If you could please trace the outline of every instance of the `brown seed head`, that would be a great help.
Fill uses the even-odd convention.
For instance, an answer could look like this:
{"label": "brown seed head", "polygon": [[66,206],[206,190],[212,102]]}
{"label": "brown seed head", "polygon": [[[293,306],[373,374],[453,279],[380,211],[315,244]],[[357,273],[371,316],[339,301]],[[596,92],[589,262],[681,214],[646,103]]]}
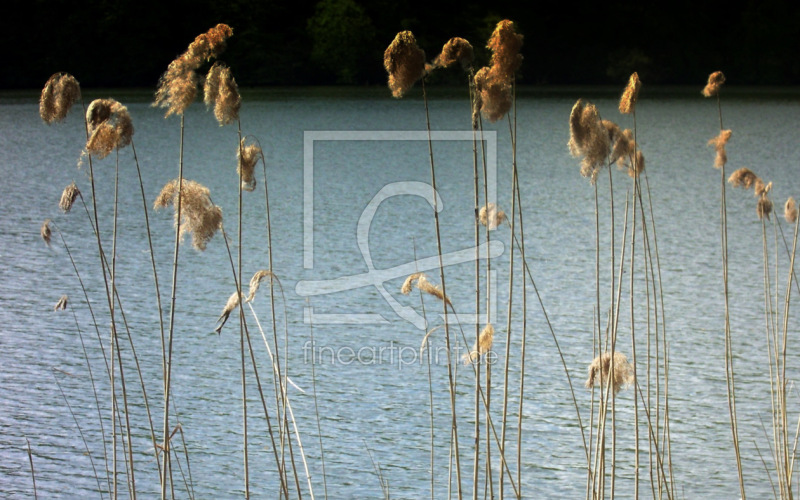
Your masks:
{"label": "brown seed head", "polygon": [[406,278],[401,288],[401,294],[408,295],[411,291],[414,284],[420,277],[424,276],[424,273],[418,272],[412,274]]}
{"label": "brown seed head", "polygon": [[215,117],[221,126],[226,125],[238,120],[241,103],[241,99],[236,82],[231,73],[230,68],[220,63],[215,63],[209,71],[205,83],[204,103],[209,107],[213,104]]}
{"label": "brown seed head", "polygon": [[717,71],[710,74],[708,80],[707,84],[702,91],[702,95],[706,97],[710,97],[718,95],[720,89],[722,85],[725,81],[725,76],[721,71]]}
{"label": "brown seed head", "polygon": [[424,274],[417,279],[416,285],[420,290],[434,296],[452,306],[452,304],[449,298],[445,296],[440,286],[432,284]]}
{"label": "brown seed head", "polygon": [[760,178],[755,182],[754,189],[754,196],[759,197],[766,196],[771,190],[772,186],[772,182],[765,184]]}
{"label": "brown seed head", "polygon": [[791,223],[795,223],[798,218],[798,208],[796,203],[793,197],[789,197],[785,203],[784,212],[784,216],[787,222]]}
{"label": "brown seed head", "polygon": [[40,117],[48,124],[61,121],[65,118],[72,106],[81,97],[80,86],[78,82],[72,75],[65,73],[56,73],[49,78],[42,91],[40,99]]}
{"label": "brown seed head", "polygon": [[54,311],[64,310],[67,308],[68,302],[68,296],[66,295],[62,295],[54,306]]}
{"label": "brown seed head", "polygon": [[482,207],[479,212],[479,220],[482,225],[486,226],[488,230],[494,230],[506,220],[506,214],[493,203],[489,203],[488,205]]}
{"label": "brown seed head", "polygon": [[87,152],[101,159],[104,158],[114,150],[130,145],[134,131],[131,118],[126,107],[113,99],[96,99],[88,107],[86,117],[90,136],[86,146]]}
{"label": "brown seed head", "polygon": [[40,230],[40,234],[42,238],[48,246],[50,246],[52,233],[50,226],[51,220],[47,218],[42,224]]}
{"label": "brown seed head", "polygon": [[714,146],[716,153],[714,165],[715,168],[722,168],[727,162],[726,145],[729,141],[732,134],[732,130],[721,130],[719,135],[709,140],[708,145],[710,146]]}
{"label": "brown seed head", "polygon": [[513,78],[516,71],[520,66],[523,58],[521,54],[519,53],[523,43],[523,36],[516,33],[514,23],[509,20],[502,20],[497,25],[488,41],[487,46],[492,52],[490,63],[492,76],[506,83],[510,83]]}
{"label": "brown seed head", "polygon": [[242,138],[237,154],[238,163],[237,166],[237,174],[240,175],[242,189],[248,191],[254,191],[256,184],[256,179],[254,174],[254,170],[259,158],[262,158],[262,149],[256,144],[245,145],[245,138]]}
{"label": "brown seed head", "polygon": [[239,304],[239,292],[237,291],[232,294],[229,298],[224,307],[222,312],[219,317],[217,321],[217,326],[214,331],[219,334],[221,333],[221,330],[228,319],[231,313]]}
{"label": "brown seed head", "polygon": [[618,351],[614,351],[614,357],[613,380],[610,381],[611,359],[610,353],[606,352],[595,358],[588,368],[588,378],[585,384],[586,388],[590,388],[596,385],[605,386],[611,381],[614,392],[617,393],[622,388],[631,385],[634,381],[634,375],[633,368],[628,361],[625,355]]}
{"label": "brown seed head", "polygon": [[480,104],[480,111],[483,117],[493,123],[503,118],[510,109],[512,104],[511,84],[507,81],[493,75],[490,67],[484,67],[476,73],[474,79],[476,92],[480,97],[476,102]]}
{"label": "brown seed head", "polygon": [[441,53],[433,60],[433,67],[443,68],[448,67],[458,62],[465,70],[471,67],[474,56],[473,46],[466,40],[459,37],[452,37],[444,46]]}
{"label": "brown seed head", "polygon": [[81,193],[76,184],[73,182],[63,190],[61,198],[59,203],[59,207],[63,212],[68,213],[71,209],[74,202]]}
{"label": "brown seed head", "polygon": [[759,219],[763,219],[765,216],[768,220],[773,209],[773,203],[770,199],[765,192],[759,199],[757,205],[757,214]]}
{"label": "brown seed head", "polygon": [[619,107],[620,112],[624,114],[629,114],[634,112],[639,93],[641,86],[641,81],[639,80],[638,73],[634,72],[631,76],[620,100]]}
{"label": "brown seed head", "polygon": [[180,194],[181,214],[179,225],[177,209],[178,205],[179,179],[174,179],[166,184],[154,202],[154,207],[158,209],[172,205],[175,209],[174,219],[176,227],[180,226],[180,233],[181,239],[187,233],[192,233],[192,245],[199,250],[205,250],[207,243],[222,225],[222,212],[220,207],[215,205],[211,202],[209,190],[204,186],[194,181],[184,179],[181,184]]}
{"label": "brown seed head", "polygon": [[746,190],[760,183],[763,187],[763,181],[754,173],[749,169],[745,167],[742,167],[731,174],[728,181],[735,189],[740,187]]}
{"label": "brown seed head", "polygon": [[255,295],[260,287],[261,281],[267,277],[273,278],[274,277],[273,273],[269,270],[258,270],[253,276],[250,281],[249,288],[249,293],[245,299],[245,303],[250,302],[254,299]]}
{"label": "brown seed head", "polygon": [[388,74],[388,85],[394,97],[400,98],[422,77],[425,70],[425,54],[417,45],[415,37],[411,31],[403,31],[398,33],[393,41],[384,52],[384,66]]}
{"label": "brown seed head", "polygon": [[462,356],[462,360],[465,365],[476,361],[480,358],[480,356],[488,352],[491,348],[493,343],[494,329],[491,324],[487,324],[484,329],[480,332],[477,343],[473,345],[470,351]]}

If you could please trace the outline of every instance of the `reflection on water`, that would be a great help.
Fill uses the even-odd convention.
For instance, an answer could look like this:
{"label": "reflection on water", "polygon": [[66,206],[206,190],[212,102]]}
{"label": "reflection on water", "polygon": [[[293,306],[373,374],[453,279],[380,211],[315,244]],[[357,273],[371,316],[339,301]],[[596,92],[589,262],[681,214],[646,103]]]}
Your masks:
{"label": "reflection on water", "polygon": [[[423,336],[419,298],[399,293],[404,277],[423,263],[431,281],[439,284],[430,192],[430,167],[423,105],[417,93],[398,102],[382,90],[336,94],[297,90],[245,94],[241,129],[261,141],[267,159],[275,273],[278,277],[276,320],[279,336],[288,331],[288,366],[294,410],[317,496],[322,494],[322,474],[308,352],[313,325],[314,347],[327,354],[314,366],[329,495],[333,497],[375,497],[381,489],[372,457],[396,498],[429,496],[430,428],[428,369],[418,352]],[[108,355],[108,317],[94,236],[80,205],[66,216],[56,209],[62,189],[74,179],[89,201],[88,165],[77,166],[84,134],[79,111],[53,127],[40,122],[35,98],[4,101],[0,108],[0,166],[5,184],[0,210],[2,267],[0,357],[0,469],[3,497],[30,497],[31,483],[25,438],[30,441],[40,496],[88,495],[97,488],[92,461],[105,488],[103,433],[110,434],[110,401],[101,341]],[[691,94],[642,93],[637,118],[639,144],[647,158],[664,292],[670,365],[669,410],[673,463],[678,487],[687,497],[724,498],[739,494],[728,420],[723,351],[722,273],[719,246],[719,179],[707,141],[720,127],[714,103]],[[568,113],[578,96],[594,101],[604,117],[631,126],[616,110],[616,96],[587,91],[520,97],[518,153],[528,259],[570,370],[584,421],[589,421],[590,393],[581,388],[586,368],[592,357],[592,328],[595,303],[594,191],[566,150]],[[173,391],[187,446],[195,495],[202,498],[242,494],[241,351],[234,319],[216,336],[213,325],[234,286],[225,244],[218,234],[204,253],[182,246],[176,297]],[[127,326],[121,329],[138,491],[152,497],[159,488],[149,427],[128,336],[133,340],[158,436],[161,432],[161,336],[137,175],[130,148],[121,151],[116,278]],[[764,332],[762,242],[752,194],[729,190],[730,289],[738,405],[748,494],[763,497],[770,491],[759,455],[770,455],[761,425],[771,414]],[[530,295],[520,467],[524,497],[584,495],[585,457],[569,388],[543,316]],[[467,137],[433,142],[444,254],[465,256],[445,268],[447,293],[465,325],[475,318],[472,144],[467,101],[439,96],[430,103],[432,128]],[[723,100],[724,124],[735,132],[728,148],[730,169],[748,166],[773,185],[776,208],[789,196],[800,196],[796,129],[797,99],[761,96]],[[142,171],[163,303],[169,303],[173,239],[172,215],[149,208],[162,185],[177,175],[179,122],[132,95],[127,103],[136,129],[134,144]],[[185,177],[206,184],[225,215],[225,228],[234,252],[237,247],[236,128],[222,127],[198,103],[186,113]],[[492,401],[494,418],[499,421],[508,304],[509,228],[492,232],[492,321],[496,327]],[[252,493],[268,496],[278,488],[271,445],[251,371],[248,388]],[[432,366],[435,496],[447,493],[449,407],[446,360]],[[268,266],[263,178],[244,201],[243,279]],[[617,400],[618,495],[633,495],[633,391],[624,391]],[[93,164],[104,250],[112,252],[114,156]],[[462,460],[472,469],[473,375],[459,366],[457,394]],[[496,144],[496,201],[510,212],[511,156],[506,122],[486,126]],[[519,380],[520,280],[514,282],[510,379]],[[628,269],[623,270],[620,349],[630,353]],[[269,356],[254,320],[248,320],[261,375],[270,391]],[[601,175],[599,186],[603,257],[607,259],[608,179]],[[251,305],[272,342],[268,285]],[[37,232],[44,218],[52,218],[70,249],[69,255],[56,232],[52,249],[42,243]],[[615,172],[616,224],[621,227],[629,179]],[[636,324],[641,377],[646,376],[647,324]],[[441,303],[425,298],[428,329],[441,324]],[[69,258],[74,257],[98,323],[96,328]],[[637,282],[635,311],[643,323],[647,289]],[[786,287],[786,255],[780,251],[779,292]],[[442,329],[430,333],[432,352],[445,344]],[[68,311],[52,311],[62,293],[71,297]],[[104,428],[100,428],[89,368],[95,380]],[[516,435],[509,439],[508,456],[516,456]],[[789,378],[800,368],[790,355]],[[603,259],[602,279],[608,284],[609,268]],[[388,185],[397,189],[375,201]],[[799,319],[792,311],[790,332]],[[517,412],[516,394],[508,406]],[[375,131],[396,131],[384,138]]]}

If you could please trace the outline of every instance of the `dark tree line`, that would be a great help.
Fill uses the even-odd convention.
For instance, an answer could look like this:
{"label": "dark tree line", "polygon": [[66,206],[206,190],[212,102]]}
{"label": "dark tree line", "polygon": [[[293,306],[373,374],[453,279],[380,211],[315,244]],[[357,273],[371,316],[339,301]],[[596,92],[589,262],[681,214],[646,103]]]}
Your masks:
{"label": "dark tree line", "polygon": [[[633,70],[648,84],[699,84],[713,70],[723,70],[732,84],[800,85],[800,3],[769,0],[751,0],[735,8],[709,2],[670,1],[647,5],[642,2],[595,2],[585,5],[568,2],[469,1],[375,0],[224,0],[11,0],[0,32],[6,60],[0,79],[1,88],[38,88],[56,71],[70,71],[86,87],[153,87],[171,60],[184,51],[194,37],[220,22],[229,24],[235,32],[222,59],[230,65],[240,86],[328,84],[384,84],[382,53],[398,31],[411,29],[430,60],[451,36],[461,36],[474,44],[478,66],[486,64],[485,42],[499,19],[510,18],[525,37],[520,82],[526,84],[621,84]],[[440,81],[463,76],[444,73],[435,77]]]}

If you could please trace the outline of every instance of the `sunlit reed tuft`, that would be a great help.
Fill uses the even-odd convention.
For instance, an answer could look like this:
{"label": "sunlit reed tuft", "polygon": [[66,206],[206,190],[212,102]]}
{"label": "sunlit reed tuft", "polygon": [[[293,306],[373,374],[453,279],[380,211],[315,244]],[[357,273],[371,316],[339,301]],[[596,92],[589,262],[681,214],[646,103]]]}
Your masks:
{"label": "sunlit reed tuft", "polygon": [[273,278],[274,277],[273,273],[269,270],[258,270],[253,276],[250,281],[249,288],[249,293],[245,299],[245,303],[250,302],[254,299],[262,281],[267,277]]}
{"label": "sunlit reed tuft", "polygon": [[756,174],[746,167],[742,167],[731,174],[728,181],[733,187],[738,188],[749,189],[759,183],[763,186],[763,182]]}
{"label": "sunlit reed tuft", "polygon": [[218,62],[211,67],[207,75],[204,86],[204,102],[209,109],[213,106],[215,117],[221,126],[235,122],[239,117],[239,112],[241,105],[241,97],[238,90],[238,86],[232,75],[230,68],[225,65]]}
{"label": "sunlit reed tuft", "polygon": [[443,292],[439,286],[433,284],[429,281],[424,273],[420,272],[411,275],[407,278],[401,288],[401,293],[408,295],[415,284],[418,289],[424,292],[434,296],[452,306],[452,304],[449,298],[445,297]]}
{"label": "sunlit reed tuft", "polygon": [[757,203],[757,214],[759,219],[763,219],[765,217],[770,220],[770,215],[773,209],[773,203],[766,193],[762,194]]}
{"label": "sunlit reed tuft", "polygon": [[598,172],[605,164],[610,153],[611,143],[608,129],[601,120],[596,107],[592,104],[585,104],[579,99],[573,107],[570,117],[570,138],[568,142],[568,147],[571,154],[576,157],[582,157],[580,175],[590,178],[593,184],[596,180]]}
{"label": "sunlit reed tuft", "polygon": [[638,73],[634,72],[630,77],[627,85],[620,100],[619,107],[619,111],[624,114],[629,114],[634,112],[639,93],[641,86],[641,81],[639,80]]}
{"label": "sunlit reed tuft", "polygon": [[755,182],[754,189],[754,195],[757,197],[761,197],[767,195],[771,190],[772,186],[772,182],[765,184],[760,178]]}
{"label": "sunlit reed tuft", "polygon": [[66,117],[73,104],[81,98],[80,86],[78,82],[72,75],[65,73],[56,73],[49,78],[44,87],[41,93],[40,100],[40,117],[48,124],[61,121]]}
{"label": "sunlit reed tuft", "polygon": [[718,95],[719,92],[722,85],[725,81],[725,76],[721,71],[717,71],[709,75],[707,84],[702,91],[702,95],[706,97],[710,97]]}
{"label": "sunlit reed tuft", "polygon": [[45,243],[50,247],[51,242],[52,232],[50,226],[51,219],[46,219],[42,224],[40,230],[40,234]]}
{"label": "sunlit reed tuft", "polygon": [[81,194],[79,189],[76,184],[72,182],[63,190],[61,198],[59,204],[59,208],[65,213],[69,213],[74,203],[77,198]]}
{"label": "sunlit reed tuft", "polygon": [[68,302],[68,296],[66,295],[62,295],[54,306],[54,311],[64,310],[67,308]]}
{"label": "sunlit reed tuft", "polygon": [[796,223],[798,216],[798,208],[796,203],[793,197],[789,197],[786,202],[784,208],[784,216],[787,222],[792,223]]}
{"label": "sunlit reed tuft", "polygon": [[422,77],[425,70],[425,53],[417,45],[415,37],[411,31],[402,31],[397,34],[395,38],[384,52],[384,66],[388,74],[388,85],[394,97],[400,98]]}
{"label": "sunlit reed tuft", "polygon": [[511,84],[507,80],[493,77],[490,67],[483,67],[474,75],[474,81],[476,93],[479,97],[476,99],[475,104],[483,117],[493,123],[503,118],[510,109],[512,104]]}
{"label": "sunlit reed tuft", "polygon": [[127,108],[114,99],[96,99],[87,107],[86,119],[90,136],[87,142],[86,151],[100,159],[107,157],[114,149],[122,148],[130,144],[134,131],[132,121]]}
{"label": "sunlit reed tuft", "polygon": [[411,292],[412,288],[417,280],[424,275],[424,273],[418,272],[412,274],[406,278],[401,288],[401,294],[407,295]]}
{"label": "sunlit reed tuft", "polygon": [[227,321],[231,313],[239,304],[239,292],[234,292],[229,298],[224,308],[217,321],[216,326],[214,331],[219,334],[221,333],[221,330]]}
{"label": "sunlit reed tuft", "polygon": [[716,153],[714,164],[714,167],[719,169],[724,166],[727,162],[726,144],[729,142],[732,134],[732,130],[721,130],[718,136],[717,136],[708,141],[708,146],[714,146]]}
{"label": "sunlit reed tuft", "polygon": [[499,209],[496,204],[490,203],[487,205],[482,207],[479,212],[479,220],[482,225],[486,226],[488,230],[494,230],[507,219],[504,211]]}
{"label": "sunlit reed tuft", "polygon": [[[187,233],[192,233],[192,245],[199,250],[205,250],[207,244],[222,224],[222,212],[220,207],[215,205],[211,202],[209,190],[204,186],[194,181],[183,179],[180,196],[181,200],[181,210],[180,233],[181,239]],[[174,179],[165,185],[154,203],[156,209],[162,208],[172,205],[175,209],[175,225],[178,225],[177,205],[179,180]]]}
{"label": "sunlit reed tuft", "polygon": [[519,52],[523,44],[523,36],[515,32],[515,27],[513,22],[509,20],[502,20],[496,26],[487,43],[487,47],[492,53],[490,62],[492,79],[496,78],[505,82],[509,83],[513,80],[514,74],[521,64],[523,57]]}
{"label": "sunlit reed tuft", "polygon": [[606,352],[595,358],[588,368],[588,378],[585,384],[586,388],[590,388],[597,385],[601,384],[601,379],[603,384],[611,383],[615,393],[621,389],[634,383],[634,371],[627,358],[623,353],[616,351],[614,354],[614,373],[613,380],[610,381],[609,372],[610,374],[611,357],[610,353]]}
{"label": "sunlit reed tuft", "polygon": [[433,67],[443,68],[451,66],[456,63],[460,63],[465,70],[471,67],[474,56],[474,51],[472,45],[465,39],[458,37],[453,37],[445,44],[440,54],[433,60]]}
{"label": "sunlit reed tuft", "polygon": [[480,357],[488,352],[491,348],[493,343],[494,331],[492,324],[487,324],[479,335],[477,343],[473,345],[470,351],[462,356],[462,361],[466,364],[477,361]]}
{"label": "sunlit reed tuft", "polygon": [[256,188],[256,179],[254,173],[256,164],[262,155],[262,148],[256,144],[245,145],[245,138],[242,138],[237,154],[237,172],[241,177],[241,186],[243,190],[252,191]]}

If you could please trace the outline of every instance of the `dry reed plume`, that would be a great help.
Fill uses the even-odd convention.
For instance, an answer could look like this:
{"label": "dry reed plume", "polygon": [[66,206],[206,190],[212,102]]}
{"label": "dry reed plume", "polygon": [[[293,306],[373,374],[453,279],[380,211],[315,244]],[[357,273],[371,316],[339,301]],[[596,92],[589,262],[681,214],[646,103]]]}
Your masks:
{"label": "dry reed plume", "polygon": [[64,310],[67,308],[68,302],[68,296],[66,295],[62,295],[54,306],[54,311]]}
{"label": "dry reed plume", "polygon": [[40,230],[40,234],[45,243],[50,247],[51,242],[52,232],[50,227],[51,219],[46,219],[42,224]]}
{"label": "dry reed plume", "polygon": [[492,54],[490,61],[491,71],[492,78],[497,78],[509,82],[514,79],[514,74],[521,64],[524,57],[519,53],[523,43],[523,36],[515,32],[515,27],[513,22],[509,20],[502,20],[496,26],[487,43],[487,48],[491,50]]}
{"label": "dry reed plume", "polygon": [[61,198],[59,204],[59,208],[65,213],[69,213],[74,203],[77,198],[81,194],[79,189],[76,184],[72,182],[63,190]]}
{"label": "dry reed plume", "polygon": [[627,85],[620,100],[619,107],[620,114],[629,114],[634,112],[639,92],[641,88],[641,81],[639,80],[638,73],[634,72],[630,77]]}
{"label": "dry reed plume", "polygon": [[769,197],[765,194],[760,197],[757,204],[757,214],[759,219],[763,219],[765,216],[768,220],[773,209],[773,203]]}
{"label": "dry reed plume", "polygon": [[216,57],[224,50],[226,41],[233,33],[232,29],[224,24],[219,24],[207,32],[198,36],[189,46],[186,52],[170,63],[167,70],[160,78],[153,105],[167,108],[166,117],[175,114],[182,114],[195,99],[197,91],[198,79],[196,71],[202,64]]}
{"label": "dry reed plume", "polygon": [[86,120],[90,137],[87,141],[86,148],[87,152],[101,159],[106,157],[115,149],[122,148],[130,144],[134,133],[134,128],[127,108],[114,99],[96,99],[88,106],[86,114]]}
{"label": "dry reed plume", "polygon": [[[609,352],[606,352],[595,358],[588,368],[588,378],[585,384],[586,388],[591,388],[602,383],[607,386],[610,379],[609,375],[611,362],[611,356]],[[614,354],[614,374],[612,383],[614,392],[617,393],[621,388],[626,387],[634,383],[634,375],[633,368],[628,361],[627,357],[622,353],[617,350]]]}
{"label": "dry reed plume", "polygon": [[733,172],[727,181],[735,188],[742,188],[746,190],[756,185],[758,181],[761,181],[757,175],[749,169],[744,167]]}
{"label": "dry reed plume", "polygon": [[441,53],[433,60],[433,67],[438,68],[444,68],[449,67],[458,62],[466,70],[471,68],[474,57],[474,51],[472,45],[465,39],[458,37],[453,37],[444,45]]}
{"label": "dry reed plume", "polygon": [[[181,239],[187,233],[192,233],[192,245],[199,250],[205,250],[207,243],[222,225],[222,212],[220,207],[213,204],[210,198],[210,191],[204,186],[194,181],[183,179],[180,191],[181,208],[180,233]],[[154,203],[154,208],[158,209],[172,205],[175,209],[175,225],[178,226],[178,194],[179,179],[174,179],[165,185]]]}
{"label": "dry reed plume", "polygon": [[512,85],[514,78],[514,74],[521,64],[522,58],[520,51],[523,41],[523,36],[514,32],[514,22],[507,20],[503,20],[498,23],[487,43],[487,47],[492,53],[489,66],[483,68],[476,73],[474,80],[476,95],[473,105],[473,122],[476,122],[478,110],[489,122],[495,122],[503,118],[510,109],[512,104]]}
{"label": "dry reed plume", "polygon": [[221,330],[227,321],[231,313],[239,304],[239,292],[234,292],[229,298],[222,312],[217,321],[217,326],[214,331],[219,334],[221,333]]}
{"label": "dry reed plume", "polygon": [[611,139],[608,130],[601,120],[595,104],[585,104],[579,99],[573,107],[569,118],[570,128],[570,138],[568,142],[568,147],[573,157],[582,157],[580,172],[582,176],[590,178],[593,184],[596,180],[598,172],[605,164],[611,149]]}
{"label": "dry reed plume", "polygon": [[425,53],[417,45],[416,39],[411,31],[402,31],[397,34],[395,38],[384,52],[384,66],[388,74],[388,85],[394,98],[400,98],[423,76],[425,69]]}
{"label": "dry reed plume", "polygon": [[494,329],[492,324],[487,324],[480,334],[477,343],[473,345],[470,351],[462,356],[462,360],[464,364],[468,364],[477,360],[491,349],[493,343]]}
{"label": "dry reed plume", "polygon": [[719,92],[722,85],[725,81],[725,76],[721,71],[717,71],[709,75],[707,84],[702,91],[702,95],[706,97],[710,97],[718,95]]}
{"label": "dry reed plume", "polygon": [[258,270],[253,276],[250,281],[249,288],[249,293],[245,299],[245,303],[250,302],[254,299],[262,281],[267,277],[274,277],[273,273],[269,270]]}
{"label": "dry reed plume", "polygon": [[237,173],[241,178],[241,186],[243,190],[252,191],[256,188],[256,179],[254,173],[255,167],[259,159],[262,155],[262,148],[256,144],[245,145],[245,138],[242,138],[237,153],[238,164],[237,162]]}
{"label": "dry reed plume", "polygon": [[40,117],[48,124],[61,121],[65,118],[73,104],[81,98],[80,86],[78,82],[72,75],[65,73],[56,73],[48,79],[41,93],[40,102]]}
{"label": "dry reed plume", "polygon": [[754,190],[754,196],[759,197],[764,196],[770,192],[772,187],[772,181],[766,184],[759,178],[755,181]]}
{"label": "dry reed plume", "polygon": [[443,292],[439,286],[433,284],[429,281],[424,273],[419,272],[411,275],[407,278],[401,288],[401,293],[408,295],[414,285],[422,291],[434,296],[452,306],[452,304],[449,298],[444,296]]}
{"label": "dry reed plume", "polygon": [[793,197],[789,197],[786,202],[784,208],[784,216],[787,222],[792,223],[796,223],[798,216],[798,210],[797,205]]}
{"label": "dry reed plume", "polygon": [[511,84],[506,80],[499,78],[493,78],[490,66],[479,69],[474,78],[476,94],[476,99],[474,105],[476,109],[475,114],[479,110],[483,117],[493,123],[503,118],[510,109],[512,104]]}
{"label": "dry reed plume", "polygon": [[709,140],[708,145],[710,146],[714,146],[716,153],[714,164],[714,168],[722,168],[727,162],[726,144],[729,142],[732,134],[732,130],[721,130],[719,135]]}
{"label": "dry reed plume", "polygon": [[204,102],[209,109],[213,106],[215,117],[221,126],[229,124],[238,120],[241,103],[241,98],[238,90],[238,86],[232,75],[230,68],[218,62],[212,66],[207,75],[204,86]]}
{"label": "dry reed plume", "polygon": [[506,220],[506,215],[504,211],[499,209],[496,204],[490,203],[487,205],[482,207],[479,212],[479,220],[482,225],[486,226],[488,230],[494,230]]}
{"label": "dry reed plume", "polygon": [[772,183],[765,184],[762,179],[749,169],[744,166],[731,174],[728,181],[735,188],[740,188],[748,190],[752,187],[754,191],[754,195],[759,198],[756,208],[759,219],[767,218],[768,220],[773,208],[773,203],[768,196],[772,187]]}

